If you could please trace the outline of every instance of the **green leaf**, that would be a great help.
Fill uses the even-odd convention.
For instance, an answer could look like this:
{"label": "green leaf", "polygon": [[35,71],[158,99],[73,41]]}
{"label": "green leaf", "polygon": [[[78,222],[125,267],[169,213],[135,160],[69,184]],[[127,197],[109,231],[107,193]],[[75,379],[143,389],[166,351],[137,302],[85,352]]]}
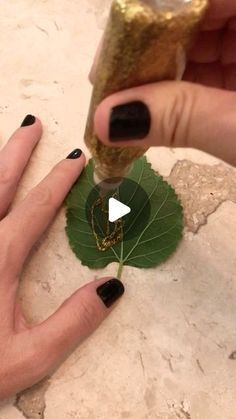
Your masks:
{"label": "green leaf", "polygon": [[[91,191],[95,186],[93,178],[93,160],[90,161],[79,180],[73,187],[66,201],[67,208],[66,213],[67,223],[66,230],[71,248],[83,264],[93,269],[103,268],[112,262],[117,262],[121,265],[119,271],[122,270],[123,265],[127,265],[140,268],[148,268],[156,266],[165,261],[175,250],[182,236],[183,224],[183,213],[181,205],[177,196],[173,188],[160,176],[156,174],[144,156],[135,162],[127,178],[132,180],[140,185],[148,195],[151,209],[148,223],[139,235],[129,240],[125,240],[116,244],[109,249],[103,252],[98,250],[95,238],[86,217],[86,202]],[[128,191],[128,195],[135,199],[135,188]],[[128,228],[130,224],[124,224],[124,234]],[[132,202],[138,204],[138,200],[133,199]],[[122,184],[119,189],[122,191]]]}

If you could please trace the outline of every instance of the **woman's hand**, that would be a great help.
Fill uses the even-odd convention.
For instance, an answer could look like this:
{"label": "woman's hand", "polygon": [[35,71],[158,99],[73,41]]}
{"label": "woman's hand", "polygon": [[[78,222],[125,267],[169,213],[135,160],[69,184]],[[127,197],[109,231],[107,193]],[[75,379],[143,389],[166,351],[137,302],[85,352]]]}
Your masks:
{"label": "woman's hand", "polygon": [[[100,140],[111,146],[134,146],[149,147],[153,146],[192,147],[208,152],[232,164],[236,165],[236,0],[210,0],[210,8],[203,24],[202,31],[192,51],[183,82],[163,82],[135,88],[115,94],[104,100],[98,108],[95,117],[95,130]],[[92,70],[90,78],[94,81],[96,69],[96,63]]]}
{"label": "woman's hand", "polygon": [[85,163],[85,158],[81,151],[77,149],[58,164],[44,180],[29,193],[22,203],[7,213],[15,194],[18,184],[31,155],[41,136],[42,130],[40,121],[29,114],[23,122],[22,126],[15,132],[6,145],[0,152],[0,304],[0,399],[5,398],[36,383],[50,372],[88,335],[95,330],[105,317],[110,313],[112,304],[124,293],[124,288],[121,282],[116,279],[103,279],[97,280],[83,287],[62,304],[60,308],[43,323],[36,325],[29,324],[25,318],[17,296],[19,281],[23,265],[32,247],[53,220],[57,212],[70,189],[81,173]]}

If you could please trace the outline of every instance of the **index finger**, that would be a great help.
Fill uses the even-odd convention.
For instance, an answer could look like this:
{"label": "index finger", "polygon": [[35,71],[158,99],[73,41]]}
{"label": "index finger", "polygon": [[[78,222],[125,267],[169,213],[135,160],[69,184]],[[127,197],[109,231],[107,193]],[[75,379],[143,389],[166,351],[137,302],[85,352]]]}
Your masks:
{"label": "index finger", "polygon": [[6,255],[4,259],[7,266],[8,272],[19,275],[22,266],[30,250],[51,223],[71,188],[80,175],[85,165],[85,157],[78,148],[65,159],[55,166],[49,175],[36,186],[20,204],[13,209],[1,223],[1,235],[4,239],[4,247]]}

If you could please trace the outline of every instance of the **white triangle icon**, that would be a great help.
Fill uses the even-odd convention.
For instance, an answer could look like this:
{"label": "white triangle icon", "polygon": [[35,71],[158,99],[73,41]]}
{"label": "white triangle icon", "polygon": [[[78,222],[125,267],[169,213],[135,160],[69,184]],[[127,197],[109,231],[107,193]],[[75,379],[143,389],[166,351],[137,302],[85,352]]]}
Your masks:
{"label": "white triangle icon", "polygon": [[131,208],[122,203],[114,198],[110,198],[109,201],[109,222],[114,222],[123,217],[131,212]]}

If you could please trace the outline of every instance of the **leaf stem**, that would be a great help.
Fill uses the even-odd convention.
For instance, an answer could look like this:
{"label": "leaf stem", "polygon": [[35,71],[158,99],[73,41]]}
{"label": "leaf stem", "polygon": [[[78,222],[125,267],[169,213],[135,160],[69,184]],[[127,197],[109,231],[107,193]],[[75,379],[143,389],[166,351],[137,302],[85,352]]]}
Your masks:
{"label": "leaf stem", "polygon": [[122,239],[121,246],[121,252],[119,262],[119,266],[117,276],[118,279],[121,279],[122,274],[124,265],[123,263],[124,259],[124,243]]}
{"label": "leaf stem", "polygon": [[122,259],[119,264],[119,266],[117,276],[118,279],[121,279],[122,274],[124,266],[123,263]]}

